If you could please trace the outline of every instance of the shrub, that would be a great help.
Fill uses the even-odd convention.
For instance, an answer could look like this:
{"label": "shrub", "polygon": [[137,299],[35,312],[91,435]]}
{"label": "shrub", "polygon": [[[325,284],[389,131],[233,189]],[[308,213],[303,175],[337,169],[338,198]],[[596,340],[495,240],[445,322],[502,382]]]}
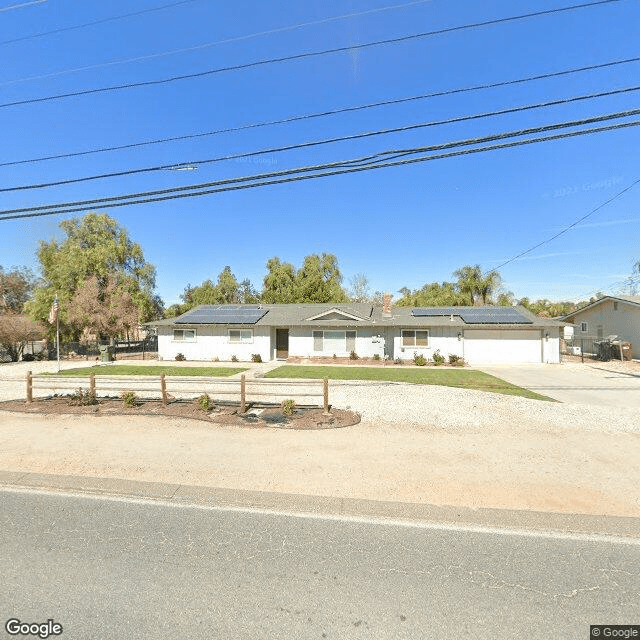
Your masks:
{"label": "shrub", "polygon": [[439,366],[445,363],[445,357],[440,354],[438,349],[436,350],[433,355],[433,362],[435,366]]}
{"label": "shrub", "polygon": [[334,360],[337,360],[337,355],[334,353],[332,357]]}
{"label": "shrub", "polygon": [[236,355],[232,355],[231,358],[231,362],[238,362],[238,359]]}
{"label": "shrub", "polygon": [[400,357],[396,357],[394,360],[394,363],[398,365],[402,365],[403,363],[402,359]]}
{"label": "shrub", "polygon": [[23,362],[30,362],[35,360],[35,356],[34,355],[30,353],[25,353],[27,354],[23,354],[22,359]]}
{"label": "shrub", "polygon": [[177,355],[176,353],[175,360],[178,361],[185,361],[186,359],[186,358],[183,353],[178,353]]}
{"label": "shrub", "polygon": [[283,415],[288,416],[292,416],[295,410],[295,400],[291,399],[287,399],[282,402],[281,408]]}
{"label": "shrub", "polygon": [[261,363],[262,361],[261,355],[259,354],[252,354],[251,359],[252,362],[257,363]]}
{"label": "shrub", "polygon": [[419,352],[414,352],[414,354],[413,361],[416,366],[424,366],[427,364],[427,360],[424,356],[424,355],[417,353]]}
{"label": "shrub", "polygon": [[355,351],[356,350],[352,350],[350,353],[349,358],[352,360],[358,360],[359,358],[359,357]]}
{"label": "shrub", "polygon": [[449,357],[449,364],[455,366],[462,366],[464,365],[464,361],[462,357],[458,355],[454,354],[450,354]]}
{"label": "shrub", "polygon": [[95,405],[99,403],[96,397],[95,393],[88,389],[85,392],[80,386],[70,397],[69,405],[74,406],[86,406]]}
{"label": "shrub", "polygon": [[381,359],[379,353],[378,355],[377,353],[373,355],[373,360],[378,361]]}
{"label": "shrub", "polygon": [[138,401],[137,394],[133,391],[123,391],[121,395],[123,402],[125,407],[129,408],[133,408],[138,405]]}
{"label": "shrub", "polygon": [[200,396],[197,400],[198,405],[201,410],[207,412],[212,410],[215,408],[215,404],[208,394],[204,392],[204,394]]}

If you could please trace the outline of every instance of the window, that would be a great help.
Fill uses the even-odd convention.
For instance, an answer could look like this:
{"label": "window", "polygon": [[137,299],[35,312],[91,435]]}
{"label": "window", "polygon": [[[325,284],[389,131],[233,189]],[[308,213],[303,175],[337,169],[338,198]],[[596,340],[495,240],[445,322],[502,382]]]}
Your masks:
{"label": "window", "polygon": [[356,331],[346,331],[346,347],[345,351],[350,353],[356,350]]}
{"label": "window", "polygon": [[173,342],[194,342],[196,338],[196,331],[193,329],[173,329]]}
{"label": "window", "polygon": [[253,343],[253,329],[230,329],[228,332],[228,339],[229,343],[240,344],[248,344]]}
{"label": "window", "polygon": [[356,331],[320,331],[313,331],[313,351],[318,352],[341,353],[355,351],[356,345]]}
{"label": "window", "polygon": [[581,332],[586,333],[588,329],[588,325],[587,322],[581,322]]}
{"label": "window", "polygon": [[429,330],[402,330],[402,347],[429,347]]}

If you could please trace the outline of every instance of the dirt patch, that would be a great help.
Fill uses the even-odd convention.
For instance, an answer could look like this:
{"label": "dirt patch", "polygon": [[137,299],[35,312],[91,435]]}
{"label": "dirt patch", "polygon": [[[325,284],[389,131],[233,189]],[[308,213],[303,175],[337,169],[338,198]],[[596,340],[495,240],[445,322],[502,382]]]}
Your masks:
{"label": "dirt patch", "polygon": [[165,406],[158,400],[139,401],[136,407],[126,407],[121,398],[98,398],[98,404],[82,406],[72,405],[68,396],[54,396],[46,398],[37,398],[31,403],[16,400],[0,402],[0,411],[5,411],[47,415],[138,416],[162,416],[192,419],[222,425],[230,425],[254,428],[275,428],[303,430],[340,428],[354,425],[360,422],[361,417],[357,412],[335,409],[331,409],[330,414],[325,416],[322,409],[296,408],[292,416],[284,416],[280,408],[251,409],[241,415],[237,407],[229,406],[218,406],[210,411],[204,411],[193,401],[174,401]]}

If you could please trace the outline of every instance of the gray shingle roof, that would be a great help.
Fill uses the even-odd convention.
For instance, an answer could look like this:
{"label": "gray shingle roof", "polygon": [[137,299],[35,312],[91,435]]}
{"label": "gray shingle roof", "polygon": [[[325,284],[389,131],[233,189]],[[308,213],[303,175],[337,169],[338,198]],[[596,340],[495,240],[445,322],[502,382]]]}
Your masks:
{"label": "gray shingle roof", "polygon": [[[268,312],[252,326],[307,326],[320,327],[324,326],[339,327],[370,326],[409,327],[428,327],[447,326],[490,329],[525,329],[563,326],[565,323],[558,319],[544,319],[536,316],[523,307],[519,306],[516,309],[533,323],[529,324],[477,324],[465,323],[459,315],[431,317],[417,317],[413,315],[411,307],[392,307],[390,316],[384,316],[381,306],[364,303],[322,304],[261,304],[261,308]],[[350,319],[338,320],[308,319],[333,310],[341,311],[363,319],[359,320]],[[176,317],[147,323],[148,326],[170,326],[176,324]],[[478,309],[478,307],[457,307],[458,311]],[[505,308],[491,307],[497,310]],[[200,305],[204,307],[212,305]]]}

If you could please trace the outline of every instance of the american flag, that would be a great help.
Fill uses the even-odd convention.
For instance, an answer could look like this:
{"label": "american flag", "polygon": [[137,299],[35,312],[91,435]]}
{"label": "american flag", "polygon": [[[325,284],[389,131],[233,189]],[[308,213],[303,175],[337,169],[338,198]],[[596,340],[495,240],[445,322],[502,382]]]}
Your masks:
{"label": "american flag", "polygon": [[55,324],[58,317],[59,311],[59,303],[57,295],[55,297],[49,314],[48,321],[51,324]]}

